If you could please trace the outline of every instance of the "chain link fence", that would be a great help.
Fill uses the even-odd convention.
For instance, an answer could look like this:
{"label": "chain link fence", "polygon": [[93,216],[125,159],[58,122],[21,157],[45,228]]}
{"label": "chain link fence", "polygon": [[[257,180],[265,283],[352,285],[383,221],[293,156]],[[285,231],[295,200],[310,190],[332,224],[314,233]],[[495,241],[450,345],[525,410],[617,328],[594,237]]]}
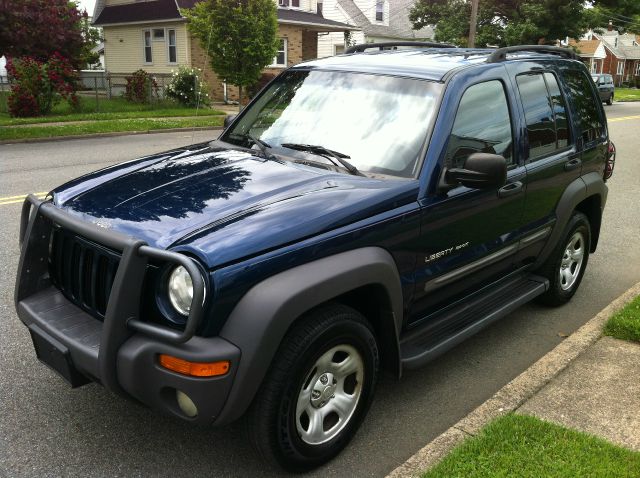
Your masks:
{"label": "chain link fence", "polygon": [[[124,97],[126,91],[128,80],[132,74],[122,73],[114,73],[101,70],[84,70],[79,72],[80,80],[80,89],[78,94],[88,99],[95,99],[96,111],[100,111],[100,102],[109,99]],[[166,95],[166,90],[172,79],[172,74],[149,74],[154,83],[149,86],[149,90],[147,94],[147,105],[160,107],[165,105]]]}
{"label": "chain link fence", "polygon": [[[123,98],[126,91],[127,80],[132,74],[122,73],[113,73],[102,70],[83,70],[79,72],[79,86],[78,95],[83,98],[86,110],[102,111],[101,105],[107,100],[118,98]],[[166,107],[166,90],[172,79],[172,74],[149,74],[154,82],[148,92],[148,99],[144,109],[150,109]],[[7,100],[11,87],[8,76],[0,74],[0,112],[4,113],[8,112]]]}

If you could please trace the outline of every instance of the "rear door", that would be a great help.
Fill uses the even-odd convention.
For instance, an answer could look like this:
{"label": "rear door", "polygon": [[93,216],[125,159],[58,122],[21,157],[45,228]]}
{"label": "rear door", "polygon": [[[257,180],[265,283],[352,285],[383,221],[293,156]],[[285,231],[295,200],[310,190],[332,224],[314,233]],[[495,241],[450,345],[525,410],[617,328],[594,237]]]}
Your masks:
{"label": "rear door", "polygon": [[[526,198],[523,216],[524,226],[520,250],[516,259],[516,266],[521,266],[534,261],[551,232],[555,217],[555,209],[561,196],[568,185],[580,176],[582,164],[580,142],[576,140],[576,132],[570,127],[573,113],[567,107],[566,93],[560,87],[559,75],[552,62],[544,63],[523,62],[509,65],[512,78],[526,122],[526,134],[521,146],[526,169]],[[587,79],[594,85],[592,79]]]}
{"label": "rear door", "polygon": [[484,78],[472,77],[449,82],[443,103],[448,105],[436,124],[430,148],[434,148],[438,163],[432,179],[436,180],[441,167],[451,168],[462,167],[470,154],[477,152],[501,154],[508,160],[508,182],[502,189],[481,190],[458,186],[445,192],[434,191],[421,201],[423,206],[414,298],[409,318],[411,325],[427,320],[431,314],[512,271],[513,258],[516,249],[524,202],[524,181],[525,171],[514,148],[516,129],[513,112],[513,98],[504,67],[500,66]]}

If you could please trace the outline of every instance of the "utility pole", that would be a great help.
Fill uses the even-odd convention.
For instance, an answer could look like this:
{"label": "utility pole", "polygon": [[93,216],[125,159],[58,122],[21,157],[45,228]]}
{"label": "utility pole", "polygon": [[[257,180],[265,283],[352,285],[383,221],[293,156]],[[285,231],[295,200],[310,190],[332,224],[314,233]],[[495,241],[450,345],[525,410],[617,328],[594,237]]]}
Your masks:
{"label": "utility pole", "polygon": [[472,9],[471,12],[470,25],[468,43],[468,47],[473,48],[475,47],[475,43],[476,29],[478,9],[479,0],[471,0]]}

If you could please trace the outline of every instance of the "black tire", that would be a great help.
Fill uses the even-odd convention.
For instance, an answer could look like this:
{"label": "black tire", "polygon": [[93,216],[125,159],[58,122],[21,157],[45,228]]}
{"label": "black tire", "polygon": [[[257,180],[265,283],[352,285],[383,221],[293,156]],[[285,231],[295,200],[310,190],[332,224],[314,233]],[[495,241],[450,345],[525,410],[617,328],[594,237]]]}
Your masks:
{"label": "black tire", "polygon": [[[539,270],[538,274],[548,279],[550,283],[550,289],[537,298],[539,302],[550,306],[559,306],[569,301],[579,287],[588,263],[591,240],[591,232],[589,220],[583,213],[574,212],[567,225],[564,234],[547,260]],[[576,234],[581,234],[582,260],[579,265],[575,263],[579,270],[572,269],[573,265],[566,266],[566,262],[564,269],[568,269],[568,275],[573,277],[568,281],[560,275],[563,268],[563,261],[571,254],[565,254],[572,240],[575,240]],[[567,262],[573,263],[571,258]]]}
{"label": "black tire", "polygon": [[[339,453],[349,442],[364,418],[372,401],[379,368],[379,354],[374,334],[368,321],[356,311],[344,305],[331,303],[320,307],[301,317],[284,338],[265,378],[246,416],[247,431],[251,442],[264,459],[289,471],[298,472],[308,471],[327,462]],[[362,358],[358,364],[362,381],[358,382],[356,371],[338,382],[331,373],[321,372],[316,365],[325,357],[332,357],[329,369],[336,364],[346,364],[346,358],[340,359],[339,352],[331,352],[337,347],[357,351],[352,353],[353,359]],[[351,400],[351,412],[346,420],[339,421],[325,432],[325,425],[331,413],[339,417],[329,404],[338,395],[344,399],[346,391],[353,391],[349,396],[358,397]],[[317,444],[310,444],[303,439],[298,427],[302,425],[305,432],[311,432],[311,419],[309,413],[317,414],[329,413],[318,422],[322,425],[321,433],[336,433],[330,440]],[[320,379],[326,380],[329,375],[334,388],[330,390],[325,389],[313,405],[312,394],[306,406],[310,412],[305,411],[298,417],[296,411],[301,396],[306,388],[309,394],[317,391],[314,385],[322,387]],[[305,413],[308,421],[306,431],[303,422]],[[334,370],[336,379],[340,380],[338,373]],[[347,379],[351,388],[347,390]],[[325,412],[318,410],[326,406]],[[321,404],[317,401],[327,399]],[[325,391],[330,395],[325,398]]]}
{"label": "black tire", "polygon": [[606,102],[607,105],[612,105],[613,101],[614,94],[612,93],[609,97]]}

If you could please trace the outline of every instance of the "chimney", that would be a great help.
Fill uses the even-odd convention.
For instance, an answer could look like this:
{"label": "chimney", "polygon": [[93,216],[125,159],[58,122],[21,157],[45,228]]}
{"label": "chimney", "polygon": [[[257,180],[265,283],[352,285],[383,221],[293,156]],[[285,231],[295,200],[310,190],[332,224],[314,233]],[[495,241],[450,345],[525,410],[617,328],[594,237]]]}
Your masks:
{"label": "chimney", "polygon": [[612,20],[609,20],[608,29],[607,27],[608,31],[613,31],[613,25]]}

